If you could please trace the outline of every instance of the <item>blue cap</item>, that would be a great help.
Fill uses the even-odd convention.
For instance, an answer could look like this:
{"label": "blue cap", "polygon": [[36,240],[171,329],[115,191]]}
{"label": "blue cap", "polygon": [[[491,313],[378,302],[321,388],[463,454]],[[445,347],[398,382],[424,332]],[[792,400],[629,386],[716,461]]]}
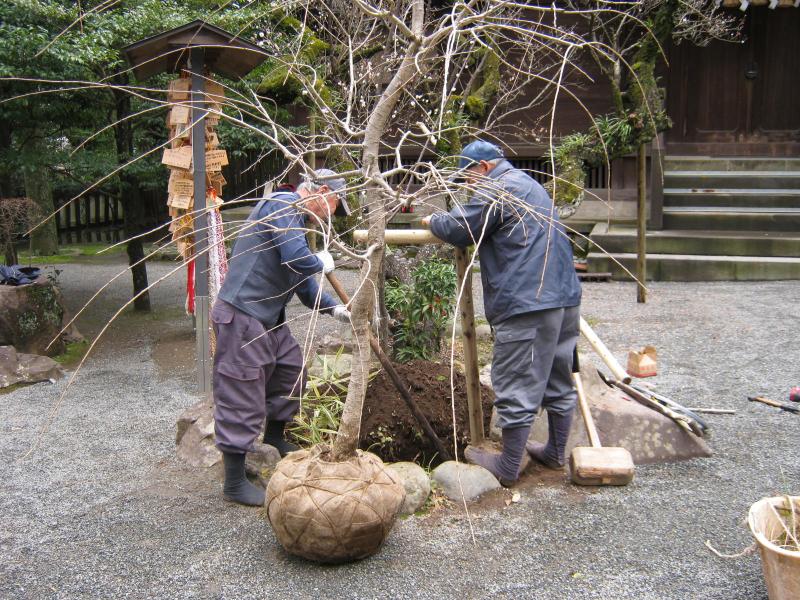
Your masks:
{"label": "blue cap", "polygon": [[459,169],[463,169],[477,163],[482,160],[487,161],[493,160],[504,157],[503,151],[496,145],[483,140],[477,140],[470,143],[464,148],[459,156]]}

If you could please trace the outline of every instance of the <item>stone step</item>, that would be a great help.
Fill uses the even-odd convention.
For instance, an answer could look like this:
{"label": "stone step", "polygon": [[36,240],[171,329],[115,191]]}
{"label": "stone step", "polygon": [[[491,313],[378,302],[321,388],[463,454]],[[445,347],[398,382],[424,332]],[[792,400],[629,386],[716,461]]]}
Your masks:
{"label": "stone step", "polygon": [[674,155],[664,157],[664,171],[752,171],[800,171],[800,158],[770,157],[721,157],[699,156],[680,156]]}
{"label": "stone step", "polygon": [[[788,257],[719,256],[682,255],[672,254],[647,254],[647,280],[666,281],[746,281],[769,280],[800,280],[800,258]],[[633,253],[619,253],[608,255],[597,252],[593,252],[588,255],[588,269],[593,272],[611,272],[614,279],[627,280],[632,279],[619,264],[620,263],[631,272],[635,273],[637,256]]]}
{"label": "stone step", "polygon": [[668,206],[663,209],[663,228],[669,229],[757,231],[778,231],[791,232],[800,231],[800,208],[769,208],[722,206],[718,207],[698,206]]}
{"label": "stone step", "polygon": [[[674,230],[647,231],[646,246],[648,253],[659,254],[723,255],[733,256],[775,256],[800,258],[800,232],[765,232]],[[592,230],[591,239],[598,247],[610,253],[635,253],[637,242],[635,227],[615,225],[609,226],[605,223],[599,223]]]}
{"label": "stone step", "polygon": [[800,170],[783,170],[746,171],[706,170],[699,171],[689,170],[672,170],[664,172],[664,188],[687,188],[700,191],[721,189],[743,190],[782,189],[800,191]]}
{"label": "stone step", "polygon": [[764,189],[698,188],[664,187],[664,206],[681,206],[685,207],[694,206],[722,207],[726,206],[735,207],[764,207],[787,208],[800,208],[800,189]]}

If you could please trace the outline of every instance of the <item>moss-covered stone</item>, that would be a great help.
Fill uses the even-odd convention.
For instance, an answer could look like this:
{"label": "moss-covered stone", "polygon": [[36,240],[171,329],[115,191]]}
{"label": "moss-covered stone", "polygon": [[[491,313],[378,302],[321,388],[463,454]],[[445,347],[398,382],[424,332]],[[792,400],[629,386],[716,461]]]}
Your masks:
{"label": "moss-covered stone", "polygon": [[64,309],[59,295],[53,284],[41,277],[36,283],[23,286],[0,286],[0,345],[9,345],[24,353],[53,355],[61,353],[64,348],[64,343],[59,336],[64,314]]}

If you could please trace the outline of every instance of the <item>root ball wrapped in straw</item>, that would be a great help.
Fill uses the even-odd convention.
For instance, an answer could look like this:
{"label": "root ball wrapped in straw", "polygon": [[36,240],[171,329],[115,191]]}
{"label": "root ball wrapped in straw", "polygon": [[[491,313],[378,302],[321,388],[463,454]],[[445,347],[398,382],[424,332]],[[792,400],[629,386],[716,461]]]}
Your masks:
{"label": "root ball wrapped in straw", "polygon": [[289,553],[322,563],[340,563],[363,559],[377,552],[389,533],[405,497],[404,487],[396,475],[374,454],[358,451],[355,456],[341,462],[329,462],[329,448],[322,444],[311,449],[291,453],[279,462],[267,488],[267,516],[279,541]]}

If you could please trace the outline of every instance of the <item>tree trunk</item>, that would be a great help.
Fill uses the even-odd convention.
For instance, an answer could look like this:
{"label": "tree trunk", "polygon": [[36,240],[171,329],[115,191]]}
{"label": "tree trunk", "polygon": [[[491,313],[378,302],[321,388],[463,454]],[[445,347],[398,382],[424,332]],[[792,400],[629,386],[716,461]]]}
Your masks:
{"label": "tree trunk", "polygon": [[[121,200],[123,206],[125,235],[129,240],[127,244],[127,252],[132,273],[134,301],[134,310],[149,312],[151,307],[148,289],[148,278],[141,237],[136,237],[144,231],[144,210],[139,183],[136,177],[123,170],[119,176]],[[131,114],[131,99],[129,94],[122,90],[113,90],[116,106],[116,118],[120,121],[115,129],[116,147],[119,166],[127,163],[133,156],[133,130],[130,120],[124,119]],[[116,81],[120,86],[128,83],[126,75],[123,81]]]}
{"label": "tree trunk", "polygon": [[[0,112],[0,157],[5,156],[11,151],[11,145],[12,141],[11,134],[11,130],[12,126],[9,120]],[[11,175],[8,168],[0,168],[0,198],[16,196],[13,190]],[[0,83],[0,97],[8,97],[3,85]]]}
{"label": "tree trunk", "polygon": [[[410,42],[406,51],[403,62],[382,94],[366,126],[362,165],[366,182],[366,200],[370,210],[368,214],[368,244],[372,252],[360,271],[362,283],[359,293],[353,298],[351,308],[354,333],[354,355],[347,395],[337,436],[332,447],[332,460],[337,461],[345,460],[354,455],[358,446],[363,405],[368,383],[371,354],[369,339],[370,329],[369,316],[377,289],[383,259],[386,209],[383,189],[375,179],[380,176],[379,155],[381,138],[385,132],[392,112],[400,97],[403,89],[415,75],[416,71],[414,58],[420,48],[418,42]],[[424,0],[415,0],[412,9],[412,30],[418,37],[423,33],[424,11]]]}
{"label": "tree trunk", "polygon": [[[39,213],[36,219],[37,224],[42,223],[30,234],[30,249],[32,254],[44,256],[58,254],[58,236],[55,219],[50,217],[54,211],[54,204],[50,179],[47,167],[43,162],[37,160],[26,165],[23,171],[25,195],[37,205]],[[43,139],[36,131],[28,143],[29,147],[25,154],[34,157],[47,157],[47,149]]]}

